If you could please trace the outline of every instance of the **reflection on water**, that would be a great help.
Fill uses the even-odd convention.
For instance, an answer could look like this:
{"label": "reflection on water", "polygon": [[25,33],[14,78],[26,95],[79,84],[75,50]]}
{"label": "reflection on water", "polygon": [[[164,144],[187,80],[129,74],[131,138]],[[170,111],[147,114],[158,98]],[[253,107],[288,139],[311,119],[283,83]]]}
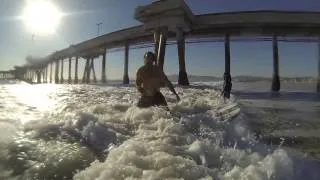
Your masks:
{"label": "reflection on water", "polygon": [[5,133],[0,138],[0,179],[6,179],[15,177],[23,179],[93,179],[160,179],[173,178],[196,179],[300,179],[309,173],[308,179],[320,179],[319,163],[297,155],[281,148],[268,146],[258,142],[251,133],[245,122],[246,117],[242,115],[236,102],[224,102],[219,93],[207,87],[176,88],[182,98],[181,102],[175,103],[175,97],[165,90],[163,91],[169,103],[171,111],[168,112],[159,108],[139,109],[132,105],[137,102],[138,94],[134,87],[111,87],[79,85],[44,85],[8,84],[0,86],[0,95],[3,100],[0,104],[2,109],[0,123],[0,131]]}
{"label": "reflection on water", "polygon": [[43,111],[50,110],[55,103],[57,101],[55,101],[48,96],[58,90],[57,86],[53,85],[37,85],[37,88],[34,88],[34,87],[27,84],[24,85],[14,85],[8,86],[9,93],[17,98],[18,101],[28,106],[34,107],[35,108],[40,111]]}

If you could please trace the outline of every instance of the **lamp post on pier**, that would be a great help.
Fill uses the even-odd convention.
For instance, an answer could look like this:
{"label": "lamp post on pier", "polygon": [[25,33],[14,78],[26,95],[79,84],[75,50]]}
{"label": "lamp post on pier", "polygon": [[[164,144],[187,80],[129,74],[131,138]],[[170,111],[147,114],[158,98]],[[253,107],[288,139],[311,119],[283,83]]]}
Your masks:
{"label": "lamp post on pier", "polygon": [[97,36],[100,36],[100,26],[104,23],[99,22],[101,23],[98,23],[96,24],[97,28]]}

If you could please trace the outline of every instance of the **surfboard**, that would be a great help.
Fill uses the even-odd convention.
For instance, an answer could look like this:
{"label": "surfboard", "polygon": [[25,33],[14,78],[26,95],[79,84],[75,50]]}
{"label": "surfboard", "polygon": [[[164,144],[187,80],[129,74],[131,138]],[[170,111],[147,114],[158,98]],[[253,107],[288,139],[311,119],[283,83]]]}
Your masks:
{"label": "surfboard", "polygon": [[220,121],[228,121],[232,120],[240,113],[240,109],[237,103],[232,103],[234,104],[231,104],[222,108],[217,111],[217,114],[220,119]]}

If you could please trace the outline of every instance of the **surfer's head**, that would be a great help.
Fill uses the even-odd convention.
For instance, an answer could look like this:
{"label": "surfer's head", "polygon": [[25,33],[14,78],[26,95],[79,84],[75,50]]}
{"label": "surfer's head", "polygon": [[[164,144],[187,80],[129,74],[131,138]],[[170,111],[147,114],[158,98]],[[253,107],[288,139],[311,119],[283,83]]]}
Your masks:
{"label": "surfer's head", "polygon": [[149,51],[150,52],[145,53],[144,58],[144,64],[147,65],[153,65],[155,62],[155,54],[154,53]]}

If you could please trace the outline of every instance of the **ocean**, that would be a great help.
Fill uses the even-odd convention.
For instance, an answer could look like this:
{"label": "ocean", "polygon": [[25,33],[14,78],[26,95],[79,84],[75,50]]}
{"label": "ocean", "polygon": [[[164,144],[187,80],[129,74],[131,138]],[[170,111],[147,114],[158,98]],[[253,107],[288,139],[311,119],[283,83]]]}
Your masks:
{"label": "ocean", "polygon": [[[220,92],[221,82],[192,83],[191,87],[177,87],[176,89],[181,98],[181,102],[176,102],[175,97],[166,89],[162,90],[169,104],[170,111],[155,107],[144,109],[138,109],[135,104],[140,96],[133,85],[58,85],[48,84],[30,85],[22,82],[1,80],[0,85],[0,179],[60,179],[90,180],[95,179],[103,180],[166,179],[179,179],[250,180],[320,180],[320,161],[297,151],[278,145],[269,144],[258,138],[249,123],[247,114],[248,106],[243,107],[243,100],[239,99],[242,95],[238,89],[229,101],[223,99]],[[265,114],[268,119],[273,117]],[[269,101],[264,101],[264,105]]]}

